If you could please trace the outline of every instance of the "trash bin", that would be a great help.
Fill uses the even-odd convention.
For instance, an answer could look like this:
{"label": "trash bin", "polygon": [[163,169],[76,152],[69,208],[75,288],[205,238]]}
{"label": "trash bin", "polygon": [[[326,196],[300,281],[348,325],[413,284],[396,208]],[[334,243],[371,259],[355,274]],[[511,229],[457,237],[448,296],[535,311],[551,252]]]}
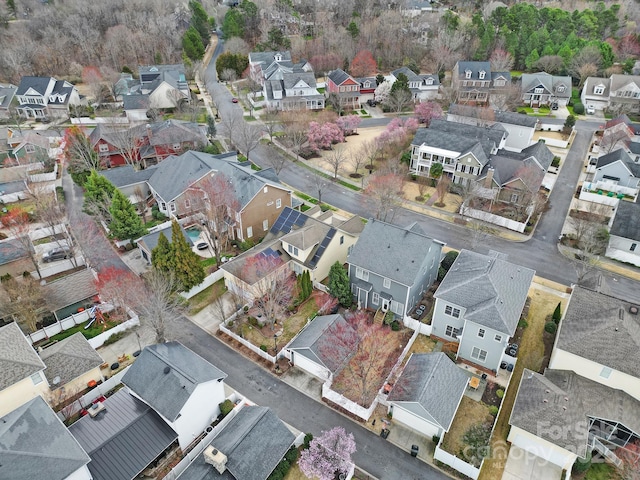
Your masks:
{"label": "trash bin", "polygon": [[414,444],[414,445],[411,446],[411,456],[413,457],[417,457],[419,449],[419,446]]}

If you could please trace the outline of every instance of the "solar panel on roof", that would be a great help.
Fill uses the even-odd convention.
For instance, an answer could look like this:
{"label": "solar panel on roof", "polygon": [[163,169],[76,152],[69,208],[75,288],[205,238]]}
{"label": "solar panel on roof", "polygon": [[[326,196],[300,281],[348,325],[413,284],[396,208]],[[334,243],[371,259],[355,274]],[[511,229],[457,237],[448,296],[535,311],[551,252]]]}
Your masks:
{"label": "solar panel on roof", "polygon": [[331,228],[319,246],[309,264],[313,267],[315,266],[325,251],[336,232],[335,228]]}

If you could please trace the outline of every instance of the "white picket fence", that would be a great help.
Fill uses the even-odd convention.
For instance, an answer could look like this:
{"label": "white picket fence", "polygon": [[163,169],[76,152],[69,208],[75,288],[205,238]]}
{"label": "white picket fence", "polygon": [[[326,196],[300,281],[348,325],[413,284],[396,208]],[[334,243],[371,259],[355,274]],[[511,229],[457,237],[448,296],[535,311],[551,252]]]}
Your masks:
{"label": "white picket fence", "polygon": [[[56,162],[55,164],[53,172],[46,173],[42,173],[34,174],[28,173],[28,177],[30,181],[35,183],[42,182],[51,181],[55,181],[57,177],[58,168],[58,164]],[[33,169],[36,170],[38,169]]]}
{"label": "white picket fence", "polygon": [[224,277],[224,272],[222,269],[218,269],[218,270],[209,275],[199,284],[190,289],[188,292],[180,292],[180,296],[186,299],[190,299]]}
{"label": "white picket fence", "polygon": [[595,192],[590,191],[584,187],[580,191],[579,199],[591,202],[605,205],[613,207],[617,206],[620,200],[616,197],[609,197],[605,195],[598,194]]}
{"label": "white picket fence", "polygon": [[32,344],[50,337],[59,333],[65,330],[67,330],[79,324],[86,322],[89,318],[89,313],[86,309],[85,311],[74,314],[61,320],[54,324],[45,327],[30,334],[26,337],[29,341]]}
{"label": "white picket fence", "polygon": [[[86,263],[85,258],[81,255],[75,256],[73,261],[70,259],[65,259],[40,266],[40,275],[43,279],[75,268],[79,266],[84,266]],[[30,273],[33,278],[38,278],[38,274],[35,270]]]}
{"label": "white picket fence", "polygon": [[112,328],[88,340],[88,343],[95,349],[96,349],[104,345],[105,342],[113,335],[117,333],[122,332],[139,325],[140,324],[138,316],[134,314],[134,316],[128,320],[124,322],[119,324]]}
{"label": "white picket fence", "polygon": [[[266,352],[257,347],[250,342],[239,336],[230,330],[224,325],[220,324],[219,328],[221,331],[248,348],[253,352],[257,354],[264,359],[274,364],[276,363],[276,357],[272,356]],[[232,318],[231,318],[226,320],[228,321]],[[266,338],[265,341],[269,341]]]}
{"label": "white picket fence", "polygon": [[526,222],[524,223],[511,220],[501,216],[463,206],[459,209],[461,214],[493,224],[501,226],[521,233],[524,232],[526,226]]}
{"label": "white picket fence", "polygon": [[432,330],[432,326],[421,322],[409,316],[405,316],[403,322],[406,327],[418,332],[427,336],[431,335]]}
{"label": "white picket fence", "polygon": [[442,462],[474,480],[477,480],[480,472],[480,469],[447,452],[436,445],[434,455],[434,459]]}
{"label": "white picket fence", "polygon": [[332,382],[329,378],[322,386],[322,397],[343,408],[353,414],[366,421],[370,418],[378,404],[378,399],[376,398],[368,408],[363,407],[331,389]]}

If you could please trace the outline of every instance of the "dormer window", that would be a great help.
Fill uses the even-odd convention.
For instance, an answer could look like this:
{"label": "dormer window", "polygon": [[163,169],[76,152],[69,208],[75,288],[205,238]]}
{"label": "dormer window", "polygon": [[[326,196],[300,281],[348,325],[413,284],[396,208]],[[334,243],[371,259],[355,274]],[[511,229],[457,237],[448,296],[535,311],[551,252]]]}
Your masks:
{"label": "dormer window", "polygon": [[371,87],[371,83],[369,81],[365,81],[363,84],[364,89],[365,88],[369,88]]}
{"label": "dormer window", "polygon": [[602,85],[598,85],[594,87],[594,89],[593,93],[596,95],[603,95],[604,93],[605,87]]}
{"label": "dormer window", "polygon": [[280,53],[276,53],[274,57],[275,61],[279,62],[282,61],[282,55]]}
{"label": "dormer window", "polygon": [[466,70],[465,73],[465,77],[466,79],[470,79],[472,74],[471,70]]}
{"label": "dormer window", "polygon": [[434,81],[433,78],[429,78],[427,79],[426,79],[425,83],[428,85],[433,85]]}
{"label": "dormer window", "polygon": [[557,88],[557,92],[560,93],[566,92],[565,91],[566,87],[563,85],[559,85]]}
{"label": "dormer window", "polygon": [[535,87],[534,93],[538,94],[542,94],[544,91],[545,90],[541,87],[537,87],[536,89]]}
{"label": "dormer window", "polygon": [[485,71],[480,71],[479,74],[479,79],[485,79],[486,73]]}

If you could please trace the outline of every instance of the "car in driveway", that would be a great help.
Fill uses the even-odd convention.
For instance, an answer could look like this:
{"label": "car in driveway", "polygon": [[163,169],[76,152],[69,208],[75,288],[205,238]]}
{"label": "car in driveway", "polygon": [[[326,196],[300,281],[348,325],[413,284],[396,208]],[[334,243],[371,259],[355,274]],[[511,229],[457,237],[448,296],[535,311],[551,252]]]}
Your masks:
{"label": "car in driveway", "polygon": [[588,105],[586,108],[586,113],[589,115],[594,115],[595,113],[595,107],[592,105]]}
{"label": "car in driveway", "polygon": [[205,250],[209,248],[209,246],[207,242],[198,242],[196,245],[196,249],[199,250]]}
{"label": "car in driveway", "polygon": [[71,257],[71,249],[65,245],[61,247],[56,247],[49,250],[44,253],[42,259],[44,263],[47,263],[60,260],[66,259]]}

